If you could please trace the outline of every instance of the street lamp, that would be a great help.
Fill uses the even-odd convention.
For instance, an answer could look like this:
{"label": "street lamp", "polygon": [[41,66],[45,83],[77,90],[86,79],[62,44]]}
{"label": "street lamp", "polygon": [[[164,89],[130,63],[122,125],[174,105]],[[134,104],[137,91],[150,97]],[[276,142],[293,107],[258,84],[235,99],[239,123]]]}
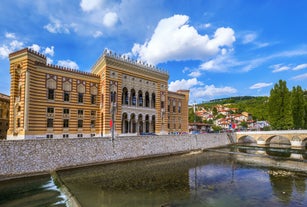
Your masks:
{"label": "street lamp", "polygon": [[116,102],[112,102],[111,105],[111,113],[112,117],[111,122],[112,120],[111,131],[112,141],[114,141],[114,137],[115,125],[114,123],[115,119],[116,106]]}
{"label": "street lamp", "polygon": [[164,117],[165,109],[163,108],[162,107],[161,112],[162,125],[162,129],[161,130],[163,134],[164,131]]}

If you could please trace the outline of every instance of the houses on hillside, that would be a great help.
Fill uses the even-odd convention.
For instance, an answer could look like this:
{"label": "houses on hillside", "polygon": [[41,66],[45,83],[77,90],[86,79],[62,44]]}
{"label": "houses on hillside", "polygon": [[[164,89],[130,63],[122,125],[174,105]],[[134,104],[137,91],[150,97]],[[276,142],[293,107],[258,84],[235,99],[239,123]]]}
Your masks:
{"label": "houses on hillside", "polygon": [[202,107],[198,107],[196,111],[195,109],[195,114],[200,117],[207,123],[212,123],[210,124],[218,126],[223,130],[258,130],[270,125],[265,121],[258,121],[260,122],[253,120],[253,119],[251,114],[247,112],[239,112],[238,108],[231,108],[226,105],[220,105],[220,104],[210,108],[206,109]]}

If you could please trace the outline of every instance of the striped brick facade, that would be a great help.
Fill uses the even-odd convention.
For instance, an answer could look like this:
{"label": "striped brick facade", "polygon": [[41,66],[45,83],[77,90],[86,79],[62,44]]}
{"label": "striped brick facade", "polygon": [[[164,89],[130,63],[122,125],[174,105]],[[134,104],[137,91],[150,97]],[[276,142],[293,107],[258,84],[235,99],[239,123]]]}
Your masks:
{"label": "striped brick facade", "polygon": [[[93,67],[90,73],[80,71],[47,64],[47,60],[45,56],[29,49],[24,49],[10,54],[11,93],[10,100],[10,121],[7,139],[47,138],[90,137],[111,136],[113,127],[115,136],[134,135],[150,133],[162,134],[172,132],[188,132],[188,106],[189,90],[174,92],[168,92],[168,73],[152,66],[130,60],[105,51]],[[177,109],[173,112],[168,112],[167,107],[170,99]],[[170,118],[175,124],[168,125]]]}

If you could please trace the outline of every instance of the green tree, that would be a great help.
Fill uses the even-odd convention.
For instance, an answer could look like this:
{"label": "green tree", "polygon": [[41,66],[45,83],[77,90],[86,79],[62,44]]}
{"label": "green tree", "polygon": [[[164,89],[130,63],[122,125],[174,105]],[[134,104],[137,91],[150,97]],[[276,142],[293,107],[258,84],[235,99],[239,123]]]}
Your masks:
{"label": "green tree", "polygon": [[293,87],[292,92],[292,107],[293,125],[294,129],[299,129],[304,128],[305,118],[305,106],[304,93],[301,87],[299,86],[295,87]]}
{"label": "green tree", "polygon": [[279,82],[275,84],[273,89],[271,89],[270,94],[268,105],[269,115],[269,121],[273,129],[281,130],[290,129],[293,127],[293,118],[292,114],[291,97],[291,93],[288,89],[286,83],[286,81],[279,80]]}
{"label": "green tree", "polygon": [[242,121],[240,125],[242,126],[240,127],[247,129],[248,127],[248,123],[246,121]]}
{"label": "green tree", "polygon": [[213,116],[216,116],[218,113],[216,106],[215,108],[214,106],[212,110]]}
{"label": "green tree", "polygon": [[189,108],[189,115],[188,120],[189,118],[189,123],[198,122],[202,122],[202,118],[198,116],[194,113],[194,109],[193,108]]}

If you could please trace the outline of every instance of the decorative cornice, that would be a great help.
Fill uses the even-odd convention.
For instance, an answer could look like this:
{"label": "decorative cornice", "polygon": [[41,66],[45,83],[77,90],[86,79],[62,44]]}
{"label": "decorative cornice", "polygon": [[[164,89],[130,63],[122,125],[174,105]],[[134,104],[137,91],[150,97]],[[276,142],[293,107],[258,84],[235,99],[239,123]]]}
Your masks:
{"label": "decorative cornice", "polygon": [[165,76],[168,78],[169,74],[167,70],[162,69],[155,66],[139,60],[134,60],[124,55],[119,55],[107,49],[105,49],[102,55],[101,55],[93,66],[92,69],[92,71],[96,68],[105,57],[107,57],[116,61],[116,62],[130,64],[128,65],[134,66],[146,72],[148,72],[155,73],[160,75]]}
{"label": "decorative cornice", "polygon": [[50,64],[46,64],[36,61],[35,64],[39,66],[42,66],[51,68],[57,70],[69,72],[75,73],[88,76],[96,77],[100,77],[99,75],[88,72],[86,72],[78,70],[65,67],[64,67],[57,65]]}
{"label": "decorative cornice", "polygon": [[22,49],[20,50],[9,54],[9,58],[12,58],[10,57],[14,56],[27,52],[31,53],[42,58],[46,59],[46,56],[38,52],[33,50],[34,49],[27,48]]}

